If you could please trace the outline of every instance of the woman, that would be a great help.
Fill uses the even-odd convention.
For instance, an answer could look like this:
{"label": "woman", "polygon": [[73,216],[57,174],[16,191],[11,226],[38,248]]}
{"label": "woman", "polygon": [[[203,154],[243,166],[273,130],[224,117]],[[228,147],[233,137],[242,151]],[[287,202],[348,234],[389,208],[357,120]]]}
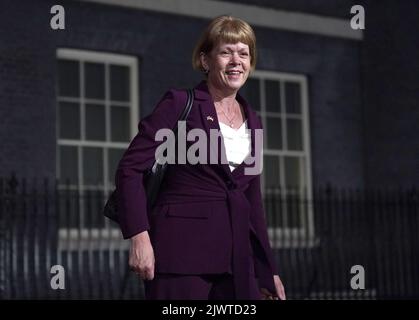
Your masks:
{"label": "woman", "polygon": [[[228,162],[218,153],[217,163],[203,161],[196,164],[187,163],[170,165],[151,213],[147,211],[145,191],[141,182],[144,171],[151,167],[155,160],[155,152],[161,142],[154,139],[158,130],[164,128],[174,128],[185,104],[187,94],[181,90],[171,90],[166,93],[151,115],[143,119],[139,125],[139,131],[120,161],[116,176],[120,225],[125,239],[131,239],[129,266],[144,280],[146,299],[276,299],[285,299],[284,288],[277,274],[269,244],[260,191],[260,175],[245,174],[245,169],[250,166],[245,159],[255,152],[255,129],[262,129],[260,120],[244,99],[237,94],[246,81],[251,70],[255,68],[256,50],[254,32],[246,22],[229,16],[222,16],[213,20],[204,31],[193,52],[193,67],[203,71],[206,79],[194,88],[195,100],[186,123],[188,133],[192,129],[202,129],[210,138],[211,130],[217,130],[222,138],[217,150],[225,153]],[[214,149],[209,143],[205,160],[209,160]],[[243,129],[249,129],[250,135]]]}

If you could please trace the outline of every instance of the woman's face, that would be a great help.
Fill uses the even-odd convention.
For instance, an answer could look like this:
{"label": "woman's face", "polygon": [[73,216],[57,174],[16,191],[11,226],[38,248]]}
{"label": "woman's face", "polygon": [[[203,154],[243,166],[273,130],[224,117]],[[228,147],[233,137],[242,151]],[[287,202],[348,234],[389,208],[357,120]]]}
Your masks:
{"label": "woman's face", "polygon": [[249,46],[241,42],[235,44],[227,43],[220,43],[207,55],[201,55],[201,63],[205,69],[209,70],[207,81],[218,89],[226,92],[227,93],[237,92],[243,85],[247,79],[251,68],[251,60]]}

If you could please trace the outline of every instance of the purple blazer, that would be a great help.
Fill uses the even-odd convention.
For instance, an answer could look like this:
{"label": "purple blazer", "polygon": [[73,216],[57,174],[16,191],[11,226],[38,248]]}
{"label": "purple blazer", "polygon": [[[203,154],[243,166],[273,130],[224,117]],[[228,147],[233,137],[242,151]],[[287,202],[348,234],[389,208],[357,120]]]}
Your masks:
{"label": "purple blazer", "polygon": [[[275,293],[273,275],[277,273],[268,238],[260,187],[260,175],[244,175],[245,166],[252,166],[243,162],[232,172],[227,164],[221,164],[221,149],[218,153],[218,164],[178,164],[169,166],[157,200],[152,212],[148,212],[144,187],[142,183],[143,172],[152,166],[155,160],[155,150],[161,142],[154,139],[156,131],[162,128],[173,129],[187,99],[185,91],[172,89],[166,93],[150,115],[140,121],[138,134],[134,137],[119,163],[116,175],[116,185],[118,197],[118,208],[121,231],[125,240],[145,230],[149,231],[156,259],[155,273],[193,274],[213,274],[229,272],[233,274],[235,287],[238,299],[246,299],[249,295],[249,277],[257,276],[260,285]],[[204,80],[194,88],[195,100],[188,118],[186,129],[201,128],[210,136],[210,129],[220,130],[214,104]],[[261,121],[245,100],[238,95],[237,99],[243,106],[249,129],[262,128]],[[255,135],[252,129],[252,153],[255,148]],[[212,150],[208,143],[208,156]],[[219,143],[219,148],[223,148],[223,143]],[[187,142],[188,146],[195,142]],[[212,121],[206,117],[212,117]]]}

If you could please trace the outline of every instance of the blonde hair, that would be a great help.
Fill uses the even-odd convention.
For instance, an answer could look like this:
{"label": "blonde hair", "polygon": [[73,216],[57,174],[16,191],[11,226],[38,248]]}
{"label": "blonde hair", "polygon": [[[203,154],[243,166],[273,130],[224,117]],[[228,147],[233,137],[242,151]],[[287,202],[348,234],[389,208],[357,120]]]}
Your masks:
{"label": "blonde hair", "polygon": [[231,43],[233,44],[241,42],[249,46],[250,59],[252,71],[254,70],[256,63],[256,38],[253,30],[249,24],[241,19],[226,15],[224,15],[216,18],[211,21],[203,32],[193,51],[192,58],[192,65],[195,70],[205,71],[202,65],[200,57],[201,53],[208,54],[212,51],[212,49],[220,43]]}

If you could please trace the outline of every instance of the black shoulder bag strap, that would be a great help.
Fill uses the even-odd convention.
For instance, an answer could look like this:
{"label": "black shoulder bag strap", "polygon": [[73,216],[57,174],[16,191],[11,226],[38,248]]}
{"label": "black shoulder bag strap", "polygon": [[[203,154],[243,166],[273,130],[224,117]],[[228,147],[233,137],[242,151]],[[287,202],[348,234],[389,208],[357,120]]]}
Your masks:
{"label": "black shoulder bag strap", "polygon": [[[167,167],[167,163],[161,164],[158,163],[157,158],[151,169],[148,170],[144,175],[143,183],[144,182],[147,200],[147,206],[149,210],[152,208],[157,198],[160,186],[165,174]],[[104,207],[103,212],[104,216],[118,223],[117,200],[117,193],[115,189],[112,193],[108,199]],[[187,100],[184,108],[173,130],[175,134],[175,143],[177,143],[177,135],[178,121],[186,121],[191,110],[194,100],[194,93],[193,89],[187,89]]]}
{"label": "black shoulder bag strap", "polygon": [[[147,207],[150,212],[158,196],[160,186],[164,178],[167,169],[168,163],[166,162],[163,164],[158,163],[157,158],[149,173],[145,178],[144,183],[146,191],[147,201]],[[187,89],[187,100],[184,108],[173,130],[175,137],[175,146],[177,145],[177,141],[178,121],[185,121],[190,113],[194,100],[194,94],[193,89]]]}

